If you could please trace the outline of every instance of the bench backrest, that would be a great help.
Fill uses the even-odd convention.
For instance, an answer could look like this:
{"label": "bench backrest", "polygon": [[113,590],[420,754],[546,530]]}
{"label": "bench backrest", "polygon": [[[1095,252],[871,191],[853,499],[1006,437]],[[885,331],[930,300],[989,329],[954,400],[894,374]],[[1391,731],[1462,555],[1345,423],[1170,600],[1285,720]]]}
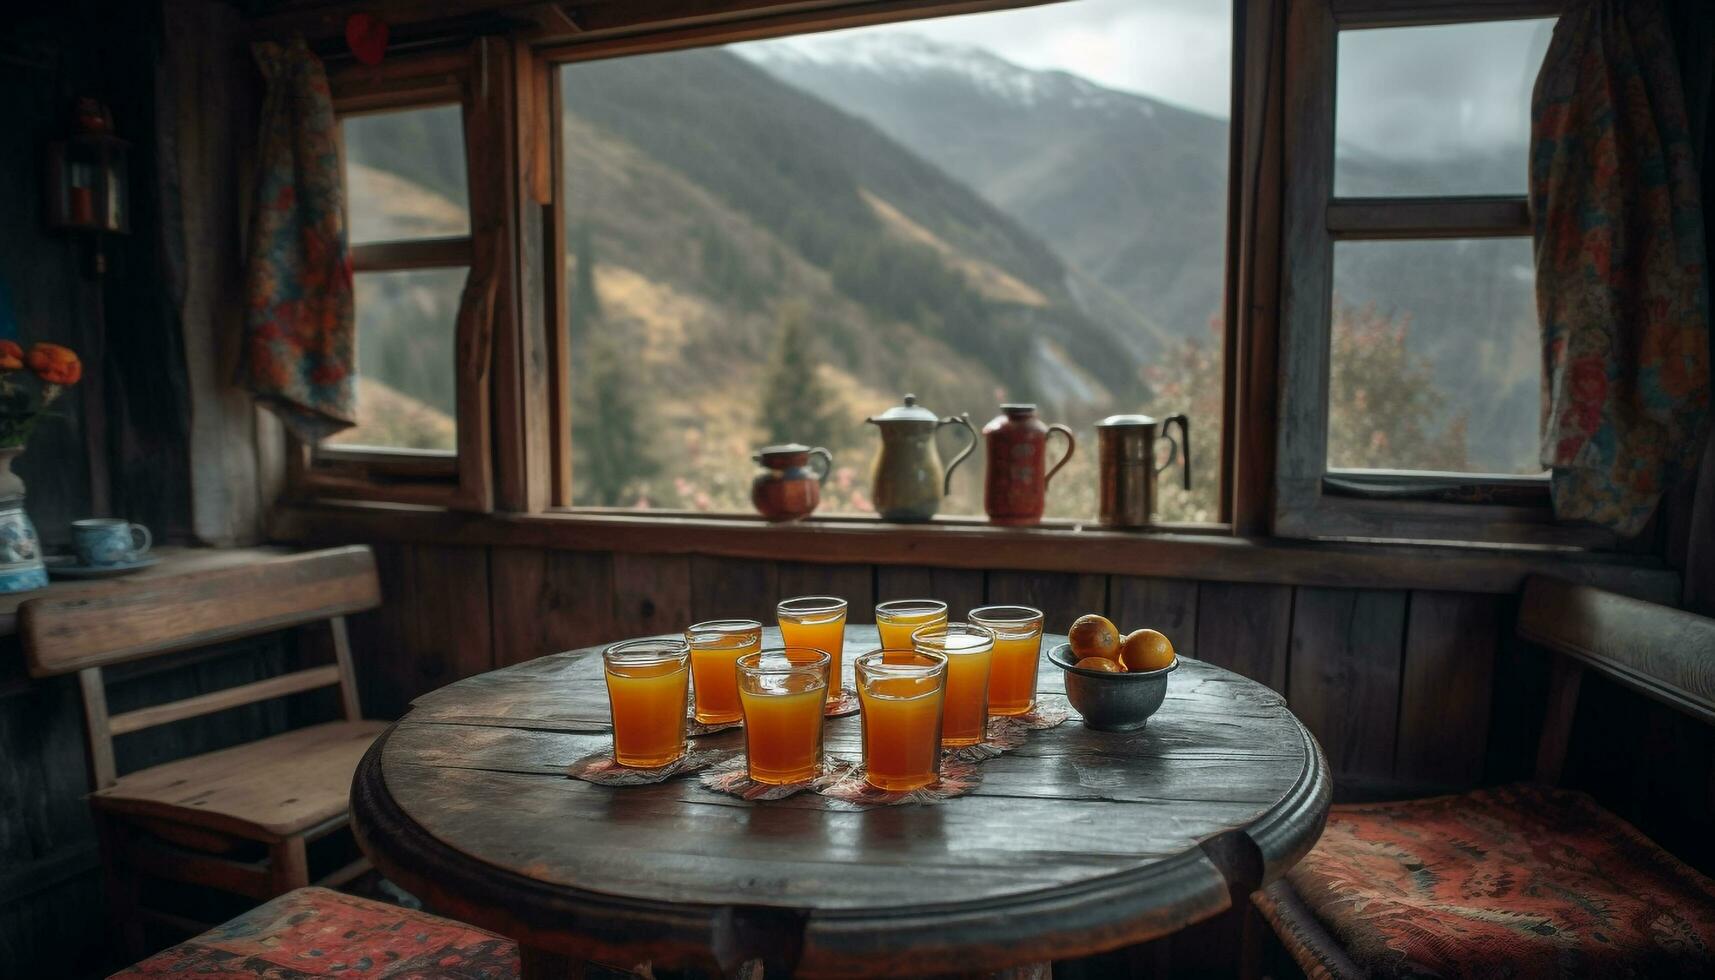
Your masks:
{"label": "bench backrest", "polygon": [[[344,616],[379,607],[381,595],[372,552],[367,547],[355,546],[292,555],[245,565],[154,579],[96,593],[28,600],[19,607],[19,630],[30,673],[38,677],[78,672],[83,697],[93,779],[97,788],[111,786],[116,778],[112,738],[171,722],[323,687],[340,687],[343,713],[349,721],[361,718]],[[315,623],[328,624],[335,662],[116,715],[108,714],[102,667]]]}
{"label": "bench backrest", "polygon": [[1558,780],[1568,745],[1580,682],[1584,669],[1597,671],[1630,688],[1704,722],[1715,725],[1715,619],[1565,581],[1534,576],[1525,583],[1517,628],[1518,635],[1558,654],[1552,668],[1548,711],[1538,749],[1537,779],[1551,783]]}

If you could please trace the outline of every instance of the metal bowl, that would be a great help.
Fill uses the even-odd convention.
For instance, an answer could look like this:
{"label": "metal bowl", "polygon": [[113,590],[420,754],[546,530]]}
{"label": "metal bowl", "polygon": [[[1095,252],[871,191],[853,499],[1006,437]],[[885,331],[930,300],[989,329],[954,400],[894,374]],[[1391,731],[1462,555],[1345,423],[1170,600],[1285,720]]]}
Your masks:
{"label": "metal bowl", "polygon": [[1099,731],[1126,732],[1140,730],[1164,702],[1169,674],[1179,667],[1178,657],[1166,668],[1145,672],[1114,673],[1077,668],[1068,643],[1062,643],[1050,650],[1049,659],[1063,670],[1067,696],[1072,706],[1082,715],[1084,726]]}

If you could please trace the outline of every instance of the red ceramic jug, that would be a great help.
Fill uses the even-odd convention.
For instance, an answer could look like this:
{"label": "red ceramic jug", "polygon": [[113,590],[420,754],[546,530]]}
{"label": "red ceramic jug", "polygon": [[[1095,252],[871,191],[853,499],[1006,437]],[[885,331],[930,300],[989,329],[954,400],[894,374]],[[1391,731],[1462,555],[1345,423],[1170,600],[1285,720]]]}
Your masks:
{"label": "red ceramic jug", "polygon": [[[752,458],[766,469],[754,478],[752,488],[752,500],[759,513],[770,521],[791,521],[807,516],[815,510],[820,501],[820,488],[831,470],[832,458],[828,449],[797,444],[784,444],[759,449]],[[820,458],[823,464],[819,474],[811,468],[810,460],[812,456]]]}
{"label": "red ceramic jug", "polygon": [[[985,509],[992,523],[1003,525],[1031,525],[1039,522],[1044,510],[1047,485],[1052,476],[1069,461],[1075,449],[1075,438],[1070,428],[1062,424],[1045,425],[1037,416],[1035,404],[1003,404],[1001,413],[984,427],[987,464],[985,483]],[[1065,436],[1066,451],[1051,469],[1046,466],[1046,443],[1049,435],[1056,432]]]}

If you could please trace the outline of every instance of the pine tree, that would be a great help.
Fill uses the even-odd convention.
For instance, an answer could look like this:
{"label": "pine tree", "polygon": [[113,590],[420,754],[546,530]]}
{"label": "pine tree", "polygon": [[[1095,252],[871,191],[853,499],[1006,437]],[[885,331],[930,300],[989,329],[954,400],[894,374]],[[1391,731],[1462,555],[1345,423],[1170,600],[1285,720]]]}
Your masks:
{"label": "pine tree", "polygon": [[838,416],[831,392],[819,377],[809,334],[809,308],[803,301],[793,300],[781,304],[778,311],[779,336],[764,378],[760,422],[766,440],[772,444],[799,442],[809,445],[835,448],[845,443],[850,427]]}
{"label": "pine tree", "polygon": [[570,301],[568,330],[574,339],[574,351],[580,352],[579,383],[574,383],[573,440],[576,479],[581,485],[580,502],[606,506],[617,506],[643,490],[642,483],[659,472],[660,462],[649,452],[644,400],[619,342],[604,325],[594,274],[595,256],[588,225],[580,222],[573,240],[577,266]]}

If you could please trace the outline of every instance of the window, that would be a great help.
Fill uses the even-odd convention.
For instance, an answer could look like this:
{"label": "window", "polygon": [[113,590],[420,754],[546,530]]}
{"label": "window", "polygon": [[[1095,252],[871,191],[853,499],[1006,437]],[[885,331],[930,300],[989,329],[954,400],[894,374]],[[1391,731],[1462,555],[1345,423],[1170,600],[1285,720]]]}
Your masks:
{"label": "window", "polygon": [[340,127],[354,296],[357,347],[358,425],[293,456],[298,484],[314,493],[487,509],[492,501],[489,388],[490,340],[506,309],[500,274],[505,258],[478,232],[487,216],[504,210],[504,176],[490,166],[477,173],[469,147],[495,144],[492,133],[507,102],[499,87],[473,84],[480,69],[504,78],[505,48],[486,39],[469,52],[437,52],[432,56],[391,58],[384,73],[351,65],[330,75]]}
{"label": "window", "polygon": [[[561,410],[572,451],[570,505],[750,513],[751,452],[773,442],[826,445],[836,456],[820,512],[870,512],[868,468],[878,440],[863,422],[911,393],[942,416],[967,412],[978,430],[1007,401],[1037,402],[1042,419],[1074,427],[1080,449],[1048,488],[1048,517],[1092,519],[1097,509],[1095,421],[1113,413],[1190,414],[1196,448],[1193,493],[1180,492],[1177,467],[1162,474],[1163,519],[1219,521],[1231,10],[1212,3],[1153,5],[1121,0],[1084,1],[692,49],[572,61],[559,68],[560,165],[566,289],[564,336],[570,392]],[[943,515],[982,515],[982,453],[956,474]],[[943,429],[944,460],[963,443]]]}
{"label": "window", "polygon": [[1550,18],[1434,23],[1438,4],[1430,0],[1403,26],[1397,4],[1313,3],[1296,12],[1294,28],[1302,55],[1288,68],[1288,102],[1313,108],[1287,120],[1289,167],[1283,342],[1282,424],[1277,465],[1276,530],[1289,535],[1585,543],[1590,535],[1553,526],[1546,509],[1546,478],[1537,456],[1541,379],[1527,191],[1530,97],[1555,22]]}
{"label": "window", "polygon": [[360,424],[329,439],[332,444],[452,454],[456,449],[456,393],[453,348],[457,314],[471,259],[469,203],[461,109],[456,105],[402,109],[344,117],[341,123],[357,323]]}

